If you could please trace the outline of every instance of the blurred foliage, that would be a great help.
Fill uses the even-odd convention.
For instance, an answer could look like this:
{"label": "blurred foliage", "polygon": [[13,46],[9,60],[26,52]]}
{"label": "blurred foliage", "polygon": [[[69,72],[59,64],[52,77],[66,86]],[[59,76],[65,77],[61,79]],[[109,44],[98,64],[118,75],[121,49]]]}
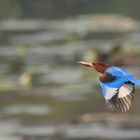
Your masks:
{"label": "blurred foliage", "polygon": [[4,17],[13,18],[60,18],[70,16],[74,16],[79,14],[96,13],[111,13],[122,14],[130,16],[135,18],[140,19],[139,14],[139,7],[140,1],[138,0],[116,0],[118,1],[106,0],[107,1],[102,0],[98,1],[98,0],[60,0],[58,3],[58,0],[40,0],[42,1],[34,0],[5,0],[1,0],[0,3],[0,13],[1,18],[6,18]]}

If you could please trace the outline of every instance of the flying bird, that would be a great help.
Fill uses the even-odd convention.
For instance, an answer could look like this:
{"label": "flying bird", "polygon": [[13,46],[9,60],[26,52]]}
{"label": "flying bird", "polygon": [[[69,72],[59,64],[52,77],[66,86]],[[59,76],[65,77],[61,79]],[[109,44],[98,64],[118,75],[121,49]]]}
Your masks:
{"label": "flying bird", "polygon": [[122,68],[103,63],[104,62],[98,61],[94,62],[90,62],[78,61],[78,63],[87,67],[89,67],[93,68],[98,72],[100,73],[99,78],[100,83],[102,91],[102,93],[104,97],[106,102],[106,106],[107,110],[111,112],[116,111],[120,111],[124,112],[128,111],[132,103],[132,102],[134,95],[135,89],[135,85],[140,85],[140,80],[137,79],[128,72],[126,71]]}

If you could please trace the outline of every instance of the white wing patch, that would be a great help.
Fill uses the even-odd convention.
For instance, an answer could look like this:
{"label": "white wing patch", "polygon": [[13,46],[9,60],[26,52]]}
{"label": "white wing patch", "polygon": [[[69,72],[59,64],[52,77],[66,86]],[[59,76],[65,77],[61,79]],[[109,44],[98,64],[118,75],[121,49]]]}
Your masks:
{"label": "white wing patch", "polygon": [[117,92],[118,88],[111,88],[107,87],[106,89],[106,93],[105,98],[107,100],[111,99]]}
{"label": "white wing patch", "polygon": [[[110,111],[121,110],[123,112],[127,112],[125,111],[129,110],[130,106],[131,106],[134,94],[134,84],[130,82],[126,82],[128,83],[124,83],[119,89],[108,88],[107,91],[107,93],[105,98],[107,101],[106,100],[107,108]],[[117,95],[116,93],[117,91]]]}
{"label": "white wing patch", "polygon": [[122,98],[130,94],[131,92],[132,94],[133,89],[133,85],[131,84],[123,84],[119,89],[118,94],[118,98]]}

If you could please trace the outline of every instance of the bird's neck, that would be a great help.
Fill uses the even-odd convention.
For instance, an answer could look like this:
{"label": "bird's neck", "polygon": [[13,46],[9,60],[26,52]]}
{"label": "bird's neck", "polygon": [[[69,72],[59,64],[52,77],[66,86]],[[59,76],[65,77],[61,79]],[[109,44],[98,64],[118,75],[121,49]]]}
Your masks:
{"label": "bird's neck", "polygon": [[95,70],[103,74],[106,70],[106,69],[110,67],[112,65],[107,65],[103,67],[98,66],[94,68],[97,69]]}

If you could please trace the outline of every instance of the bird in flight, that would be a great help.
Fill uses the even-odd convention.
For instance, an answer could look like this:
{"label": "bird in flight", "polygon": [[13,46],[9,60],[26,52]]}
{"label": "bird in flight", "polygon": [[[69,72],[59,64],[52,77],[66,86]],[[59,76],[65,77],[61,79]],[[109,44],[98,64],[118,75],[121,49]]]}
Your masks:
{"label": "bird in flight", "polygon": [[100,73],[99,79],[102,90],[102,93],[105,99],[106,103],[107,110],[111,112],[116,111],[120,111],[124,112],[128,111],[132,103],[132,102],[134,95],[135,90],[135,85],[140,85],[140,80],[137,79],[129,73],[127,72],[122,68],[103,63],[104,62],[98,61],[94,62],[90,62],[78,61],[78,63],[87,67],[89,67],[93,68],[98,72]]}

